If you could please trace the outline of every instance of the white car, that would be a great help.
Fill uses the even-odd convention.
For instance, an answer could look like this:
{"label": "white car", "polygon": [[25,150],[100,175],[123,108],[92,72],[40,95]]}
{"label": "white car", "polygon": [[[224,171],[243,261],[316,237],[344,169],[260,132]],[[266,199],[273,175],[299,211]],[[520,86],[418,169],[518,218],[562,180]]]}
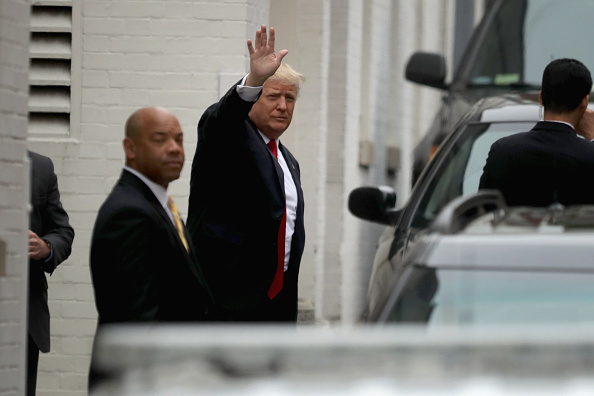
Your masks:
{"label": "white car", "polygon": [[429,228],[418,236],[404,261],[402,274],[377,319],[378,323],[401,322],[424,322],[431,326],[534,325],[594,325],[594,206],[564,207],[558,204],[547,208],[506,207],[499,192],[484,190],[469,196],[457,198],[445,207]]}

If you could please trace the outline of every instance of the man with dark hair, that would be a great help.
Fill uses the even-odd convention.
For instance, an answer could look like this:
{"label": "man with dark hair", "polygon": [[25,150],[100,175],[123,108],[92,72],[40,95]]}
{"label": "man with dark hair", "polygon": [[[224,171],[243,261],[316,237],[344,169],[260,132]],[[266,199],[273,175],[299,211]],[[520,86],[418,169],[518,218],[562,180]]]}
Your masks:
{"label": "man with dark hair", "polygon": [[[480,182],[479,189],[499,189],[509,206],[532,206],[543,207],[555,203],[566,205],[585,204],[594,204],[594,190],[588,182],[594,173],[594,143],[589,141],[594,137],[590,120],[594,114],[587,109],[592,83],[592,77],[585,65],[575,59],[557,59],[545,68],[539,100],[544,109],[544,120],[537,123],[531,131],[510,136],[499,140],[492,145]],[[582,139],[578,134],[586,138]]]}
{"label": "man with dark hair", "polygon": [[588,69],[579,60],[563,58],[551,62],[545,69],[543,73],[541,96],[540,100],[546,111],[558,113],[569,112],[577,108],[587,95],[589,96],[592,86],[592,78]]}

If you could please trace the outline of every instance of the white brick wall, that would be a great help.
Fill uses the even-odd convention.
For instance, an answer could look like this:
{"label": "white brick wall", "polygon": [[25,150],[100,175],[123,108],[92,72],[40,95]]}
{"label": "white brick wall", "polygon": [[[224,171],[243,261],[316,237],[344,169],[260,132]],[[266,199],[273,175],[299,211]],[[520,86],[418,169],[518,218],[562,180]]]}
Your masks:
{"label": "white brick wall", "polygon": [[[309,150],[302,144],[296,156],[314,152],[319,159],[303,166],[317,176],[317,188],[306,195],[309,210],[313,201],[315,210],[307,234],[315,233],[315,239],[307,241],[314,257],[315,303],[316,319],[323,321],[340,320],[344,323],[353,323],[359,316],[365,296],[375,248],[383,227],[357,220],[346,209],[348,195],[353,188],[363,185],[387,184],[396,187],[401,205],[405,202],[410,188],[410,153],[419,131],[425,131],[433,111],[439,103],[440,93],[434,89],[426,91],[403,80],[404,66],[414,50],[446,49],[449,54],[448,41],[452,39],[447,30],[453,15],[444,12],[456,0],[397,0],[328,0],[318,7],[324,14],[315,18],[298,6],[308,1],[297,1],[291,10],[296,14],[295,20],[306,16],[313,20],[313,31],[321,33],[322,39],[307,41],[309,56],[305,50],[300,52],[305,58],[312,57],[322,69],[315,76],[321,78],[311,95],[317,108],[309,109],[306,119],[320,111],[320,117],[312,117],[320,126],[308,129],[306,124],[297,122],[294,127],[306,136],[302,140],[310,143]],[[395,178],[387,174],[386,145],[396,145],[403,151],[401,169]],[[368,168],[359,167],[359,143],[365,139],[373,143],[373,156]],[[297,23],[295,30],[300,34],[306,28]]]}
{"label": "white brick wall", "polygon": [[[350,74],[349,82],[355,82],[358,75],[361,82],[359,86],[353,86],[349,83],[351,99],[347,111],[348,117],[345,142],[345,176],[341,193],[344,198],[343,208],[346,208],[348,195],[354,188],[365,185],[392,184],[387,176],[385,164],[387,136],[394,132],[393,127],[386,122],[396,101],[391,100],[394,94],[390,89],[391,76],[387,71],[393,67],[391,56],[393,38],[391,33],[392,9],[392,0],[364,1],[361,6],[351,10],[352,18],[356,18],[357,24],[349,33],[348,41],[352,48],[347,59],[359,59],[349,64]],[[365,223],[353,216],[348,212],[344,217],[344,236],[338,251],[342,263],[343,281],[341,292],[341,320],[345,323],[353,323],[358,319],[365,299],[374,250],[383,226]],[[359,167],[359,147],[359,143],[364,140],[373,142],[373,162],[369,169]]]}
{"label": "white brick wall", "polygon": [[[52,317],[52,353],[40,356],[39,395],[85,395],[89,360],[96,318],[88,261],[91,230],[97,211],[119,175],[124,156],[121,145],[124,121],[135,108],[148,105],[162,105],[176,113],[186,134],[186,165],[181,179],[170,186],[182,214],[187,213],[190,167],[196,143],[196,124],[202,112],[226,90],[228,84],[246,72],[249,64],[245,42],[260,24],[269,22],[278,29],[278,47],[291,50],[286,61],[308,77],[297,105],[293,124],[283,139],[300,161],[306,202],[307,241],[300,281],[300,294],[304,307],[315,307],[317,320],[341,320],[349,324],[357,317],[367,285],[369,266],[381,228],[356,219],[346,211],[346,198],[352,188],[366,184],[396,184],[402,203],[410,183],[405,174],[410,165],[406,156],[396,181],[385,174],[385,143],[399,144],[406,154],[416,138],[412,131],[425,130],[426,117],[417,117],[416,109],[434,108],[440,96],[436,91],[419,92],[419,88],[403,81],[403,67],[412,50],[444,48],[449,54],[448,33],[452,0],[323,0],[172,0],[87,0],[73,3],[72,120],[70,136],[59,140],[37,137],[29,139],[29,147],[54,159],[63,201],[76,233],[72,256],[60,266],[49,281],[50,308]],[[0,281],[0,394],[18,394],[24,380],[21,317],[24,313],[22,283],[25,246],[19,244],[27,228],[22,207],[28,193],[28,173],[23,161],[26,116],[25,44],[19,40],[27,39],[29,1],[3,0],[0,4],[0,73],[10,73],[10,78],[0,78],[0,84],[11,81],[19,87],[0,85],[0,231],[9,234],[11,275]],[[375,153],[370,169],[360,168],[357,161],[360,139],[373,140]]]}
{"label": "white brick wall", "polygon": [[3,0],[0,5],[0,210],[0,244],[0,286],[0,395],[23,395],[25,390],[27,323],[26,311],[28,278],[27,234],[28,226],[27,203],[29,199],[29,169],[26,150],[28,78],[28,63],[29,27],[30,10],[29,2],[24,0]]}
{"label": "white brick wall", "polygon": [[71,126],[72,131],[69,139],[55,140],[36,138],[29,141],[31,148],[52,157],[56,165],[63,204],[70,216],[76,234],[71,257],[59,267],[49,281],[50,309],[52,317],[52,352],[40,357],[39,395],[85,395],[90,354],[96,323],[96,314],[88,264],[89,247],[93,223],[98,209],[118,177],[124,162],[122,145],[124,120],[137,108],[150,105],[164,106],[177,115],[185,133],[186,164],[181,179],[170,186],[182,214],[187,213],[190,167],[196,143],[196,124],[202,112],[220,96],[219,77],[223,75],[244,75],[248,64],[245,43],[261,23],[268,23],[269,2],[265,0],[149,1],[118,0],[106,1],[84,0],[73,8],[73,25],[79,27],[80,32],[73,32],[73,48],[80,47],[72,63],[82,65],[79,69],[73,68],[73,97],[80,97],[80,103],[73,103],[73,119],[80,119],[80,124]]}
{"label": "white brick wall", "polygon": [[315,287],[315,278],[316,264],[321,256],[324,240],[317,227],[320,217],[320,196],[322,192],[318,187],[321,164],[321,159],[325,160],[324,145],[320,143],[322,139],[322,98],[321,94],[323,65],[323,32],[324,3],[317,0],[273,0],[270,9],[270,23],[277,31],[277,50],[288,49],[289,53],[283,60],[307,77],[301,89],[291,126],[282,137],[283,143],[288,146],[300,162],[302,187],[304,191],[305,203],[306,245],[300,269],[299,287],[300,309],[313,314]]}

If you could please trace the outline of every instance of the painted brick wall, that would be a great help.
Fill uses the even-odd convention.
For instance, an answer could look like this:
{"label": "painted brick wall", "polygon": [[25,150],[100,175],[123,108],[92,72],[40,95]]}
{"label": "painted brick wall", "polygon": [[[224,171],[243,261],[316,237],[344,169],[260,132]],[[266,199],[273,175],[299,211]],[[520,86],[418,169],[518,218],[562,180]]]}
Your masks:
{"label": "painted brick wall", "polygon": [[324,68],[323,58],[324,54],[324,23],[325,3],[317,0],[273,0],[270,9],[270,23],[277,31],[277,49],[288,49],[289,53],[283,60],[305,76],[306,80],[301,89],[290,128],[282,136],[283,144],[289,147],[300,163],[301,175],[301,183],[305,199],[305,222],[307,238],[301,265],[299,281],[300,313],[302,318],[313,319],[314,312],[315,280],[315,272],[325,238],[319,232],[317,225],[323,213],[320,209],[320,197],[324,189],[319,187],[320,168],[325,160],[322,127],[323,108],[322,103],[322,75]]}
{"label": "painted brick wall", "polygon": [[28,1],[18,0],[3,0],[0,4],[0,395],[23,395],[25,390],[25,355],[27,336],[27,320],[26,316],[28,275],[27,238],[28,223],[27,204],[29,197],[29,169],[26,150],[28,78],[28,57],[30,9]]}
{"label": "painted brick wall", "polygon": [[90,355],[96,324],[96,314],[88,261],[91,233],[97,211],[118,177],[124,162],[122,144],[124,123],[131,112],[142,106],[157,105],[170,109],[179,119],[185,134],[186,163],[181,178],[169,186],[184,218],[187,213],[187,199],[189,192],[189,173],[196,142],[196,124],[202,112],[247,71],[248,59],[245,43],[261,23],[268,23],[269,2],[265,0],[145,1],[122,0],[104,1],[85,0],[73,3],[73,64],[80,64],[80,68],[72,68],[73,97],[80,97],[79,102],[73,102],[73,119],[80,119],[80,123],[71,125],[70,137],[54,140],[37,137],[29,139],[29,147],[54,159],[64,206],[68,212],[76,234],[71,257],[59,266],[49,281],[50,310],[52,317],[52,351],[40,358],[38,395],[85,395]]}
{"label": "painted brick wall", "polygon": [[[406,176],[395,181],[385,176],[385,154],[380,151],[370,169],[358,167],[359,139],[379,139],[379,147],[386,142],[399,144],[405,152],[413,147],[415,123],[427,121],[415,115],[415,109],[426,109],[439,101],[439,93],[418,94],[418,89],[402,80],[402,69],[409,54],[421,44],[430,50],[446,38],[446,30],[421,23],[428,10],[442,4],[443,0],[324,0],[187,0],[89,0],[73,2],[72,121],[70,136],[57,139],[30,137],[28,146],[54,159],[64,206],[76,231],[72,256],[58,268],[49,281],[50,308],[52,316],[52,352],[40,358],[39,395],[85,395],[91,347],[96,324],[96,314],[88,265],[91,231],[98,208],[114,184],[123,165],[123,124],[130,113],[138,107],[150,105],[166,106],[177,115],[186,134],[186,165],[181,178],[170,186],[183,217],[187,211],[190,166],[196,143],[196,123],[203,111],[248,70],[248,59],[245,42],[261,23],[273,22],[279,33],[279,45],[292,51],[286,60],[308,77],[286,142],[301,163],[306,202],[306,226],[308,233],[300,289],[305,305],[315,305],[316,319],[354,321],[365,289],[368,269],[380,228],[353,218],[346,210],[346,199],[351,187],[385,181],[406,192]],[[0,349],[19,335],[0,314]],[[7,176],[11,189],[19,185],[24,167],[17,159],[13,176]],[[18,138],[6,137],[4,117],[0,134],[2,148],[7,139],[16,140],[17,151],[21,149]],[[12,5],[23,5],[23,1],[1,0],[0,16]],[[4,18],[0,27],[0,44],[12,37],[12,29],[6,34]],[[428,13],[432,26],[445,19],[437,11]],[[0,377],[5,364],[18,365],[20,355],[6,364],[3,352],[0,357]],[[16,7],[8,20],[26,18],[26,12]],[[7,110],[17,124],[25,118],[12,107]],[[0,112],[4,103],[4,91],[0,91]],[[386,107],[395,110],[385,119]],[[15,289],[16,277],[6,290]],[[14,227],[20,231],[18,214]],[[3,168],[0,185],[6,180]],[[0,378],[0,394],[5,382]],[[407,170],[406,159],[401,169]],[[391,91],[386,93],[387,80]]]}

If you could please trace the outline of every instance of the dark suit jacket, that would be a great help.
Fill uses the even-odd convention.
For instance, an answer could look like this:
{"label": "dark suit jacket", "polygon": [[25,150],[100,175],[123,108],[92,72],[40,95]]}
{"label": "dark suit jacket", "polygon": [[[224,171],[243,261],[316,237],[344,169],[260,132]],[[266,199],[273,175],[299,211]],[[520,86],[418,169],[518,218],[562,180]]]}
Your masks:
{"label": "dark suit jacket", "polygon": [[188,220],[188,227],[217,305],[217,319],[224,321],[297,321],[297,289],[299,269],[305,239],[303,194],[301,189],[299,164],[286,147],[279,146],[290,170],[298,192],[297,214],[288,269],[285,273],[282,291],[272,300],[266,296],[277,268],[277,239],[279,227],[285,208],[283,173],[276,160],[248,116],[253,103],[243,101],[233,86],[220,101],[207,109],[198,124],[198,143],[192,167]]}
{"label": "dark suit jacket", "polygon": [[594,172],[594,143],[588,141],[579,137],[570,126],[559,123],[539,121],[531,131],[502,138],[492,145],[480,182],[479,188],[500,190],[509,206],[546,206],[558,202],[564,205],[587,204],[594,204],[594,189],[591,182]]}
{"label": "dark suit jacket", "polygon": [[29,295],[28,324],[29,333],[41,352],[50,352],[50,316],[48,306],[48,285],[45,272],[51,274],[60,263],[67,259],[71,252],[71,248],[74,237],[74,231],[69,222],[69,218],[60,201],[60,196],[57,179],[51,159],[36,153],[28,151],[31,164],[31,208],[29,229],[34,232],[40,237],[47,240],[51,243],[53,254],[49,260],[29,260]]}
{"label": "dark suit jacket", "polygon": [[124,169],[119,180],[100,209],[94,227],[91,246],[90,261],[96,304],[99,316],[99,325],[117,322],[136,322],[155,321],[178,322],[205,320],[211,300],[201,272],[193,256],[193,251],[187,252],[170,218],[148,186],[136,176]]}

